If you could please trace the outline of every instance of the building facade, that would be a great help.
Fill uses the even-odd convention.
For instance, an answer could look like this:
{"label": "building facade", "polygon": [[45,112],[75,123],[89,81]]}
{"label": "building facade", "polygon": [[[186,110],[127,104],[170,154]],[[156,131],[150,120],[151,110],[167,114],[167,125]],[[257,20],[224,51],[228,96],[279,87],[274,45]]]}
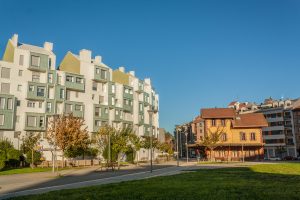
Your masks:
{"label": "building facade", "polygon": [[[263,149],[262,128],[268,126],[268,125],[263,115],[258,113],[253,113],[241,115],[237,114],[233,108],[210,108],[206,109],[202,109],[200,115],[193,122],[193,133],[197,139],[197,141],[189,147],[196,149],[198,152],[202,152],[206,157],[216,160],[229,161],[239,161],[243,159],[248,160],[256,160],[263,159]],[[205,136],[209,136],[217,133],[219,134],[219,140],[211,150],[205,146]]]}
{"label": "building facade", "polygon": [[[152,134],[157,137],[159,126],[159,112],[154,112],[151,120],[148,111],[159,109],[159,97],[152,85],[149,78],[142,80],[136,77],[134,71],[126,72],[124,67],[114,70],[102,62],[101,56],[96,56],[92,59],[92,52],[84,49],[80,51],[78,55],[71,52],[67,53],[57,68],[56,63],[56,56],[53,51],[53,43],[45,42],[43,47],[36,46],[20,43],[18,40],[18,35],[14,35],[8,42],[4,53],[3,58],[0,62],[1,74],[0,85],[1,83],[0,100],[0,138],[7,138],[12,141],[16,148],[20,147],[22,137],[28,132],[33,132],[42,133],[41,148],[46,159],[51,159],[51,152],[45,150],[50,148],[45,137],[45,133],[48,119],[55,115],[66,114],[72,113],[75,116],[84,118],[90,135],[98,131],[99,127],[108,124],[117,128],[127,126],[131,126],[137,135],[142,136],[146,136]],[[149,159],[149,152],[142,149],[138,154],[138,159]]]}
{"label": "building facade", "polygon": [[[292,100],[288,99],[284,100],[275,100],[270,97],[260,104],[250,103],[246,102],[244,103],[234,102],[230,103],[228,107],[234,108],[237,112],[241,114],[250,113],[263,113],[268,123],[268,127],[263,127],[263,137],[265,145],[264,148],[264,157],[267,159],[274,157],[282,159],[286,157],[295,157],[299,156],[299,146],[297,138],[298,133],[299,129],[297,129],[298,125],[298,112],[296,107],[299,103],[299,99]],[[242,107],[239,105],[244,105]]]}

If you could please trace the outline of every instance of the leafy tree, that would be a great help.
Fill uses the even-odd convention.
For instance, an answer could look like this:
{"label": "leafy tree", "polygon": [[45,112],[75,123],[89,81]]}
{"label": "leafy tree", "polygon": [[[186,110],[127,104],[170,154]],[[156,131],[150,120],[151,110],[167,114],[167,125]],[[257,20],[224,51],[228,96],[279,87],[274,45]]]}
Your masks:
{"label": "leafy tree", "polygon": [[100,151],[104,157],[105,158],[107,158],[108,152],[109,140],[111,145],[110,144],[111,160],[113,161],[116,159],[118,163],[118,168],[120,168],[120,162],[122,154],[123,154],[133,149],[137,149],[141,148],[139,140],[135,135],[131,127],[125,127],[118,130],[115,128],[107,125],[100,128],[96,135],[96,143],[98,144]]}
{"label": "leafy tree", "polygon": [[[72,150],[76,150],[76,155],[78,152],[78,150],[83,150],[87,149],[90,142],[86,125],[85,127],[85,122],[83,118],[73,116],[72,112],[71,114],[67,115],[61,115],[57,117],[53,117],[55,118],[49,122],[47,132],[47,139],[50,144],[54,146],[55,150],[58,147],[62,151],[63,155],[62,157],[63,163],[64,168],[64,157],[67,150],[71,151]],[[72,152],[66,155],[74,155]]]}
{"label": "leafy tree", "polygon": [[[41,138],[41,134],[39,133],[35,133],[29,132],[31,133],[27,133],[25,137],[22,138],[23,142],[21,147],[26,155],[29,156],[27,155],[31,154],[30,158],[34,157],[34,156],[36,149],[39,144],[40,138]],[[33,168],[35,164],[36,164],[35,159],[30,159],[31,167]],[[27,160],[29,160],[28,158]],[[28,153],[29,152],[31,153]]]}
{"label": "leafy tree", "polygon": [[[26,160],[28,163],[32,163],[32,165],[36,165],[41,162],[41,160],[42,154],[38,151],[34,150],[33,153],[30,151],[29,150],[26,154]],[[33,160],[32,158],[33,156]]]}
{"label": "leafy tree", "polygon": [[5,140],[0,140],[0,170],[7,166],[12,167],[18,167],[20,163],[20,158],[21,154],[20,151],[16,150],[13,146],[12,142],[7,139],[3,139]]}
{"label": "leafy tree", "polygon": [[219,145],[221,135],[224,133],[223,130],[218,127],[215,131],[210,131],[212,130],[208,129],[208,134],[205,135],[202,142],[203,145],[210,150],[210,161],[212,158],[212,152],[215,148],[219,146],[218,143]]}

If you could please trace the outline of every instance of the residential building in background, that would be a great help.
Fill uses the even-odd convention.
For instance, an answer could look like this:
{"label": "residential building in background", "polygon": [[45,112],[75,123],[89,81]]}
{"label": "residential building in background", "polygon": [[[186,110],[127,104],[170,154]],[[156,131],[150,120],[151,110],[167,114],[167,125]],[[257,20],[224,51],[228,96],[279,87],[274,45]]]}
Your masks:
{"label": "residential building in background", "polygon": [[[18,35],[15,34],[8,42],[4,53],[3,58],[0,62],[1,75],[0,84],[0,138],[7,138],[12,141],[16,148],[19,148],[21,143],[20,139],[28,132],[37,132],[42,133],[41,149],[47,160],[51,159],[50,147],[47,142],[45,135],[48,119],[55,115],[66,114],[72,113],[75,116],[84,118],[90,135],[98,131],[99,127],[108,124],[117,128],[128,126],[132,127],[136,134],[140,136],[148,136],[153,132],[154,136],[157,137],[159,128],[159,112],[154,112],[153,119],[149,118],[148,110],[159,110],[159,97],[154,88],[149,78],[142,80],[136,77],[134,71],[126,72],[124,67],[114,70],[102,62],[101,56],[96,56],[92,59],[92,52],[85,49],[81,50],[78,55],[68,51],[56,70],[56,56],[53,51],[53,43],[45,42],[43,47],[20,43],[18,40]],[[150,155],[148,150],[141,149],[137,156],[141,160],[148,160]]]}
{"label": "residential building in background", "polygon": [[300,123],[298,115],[298,107],[300,100],[298,99],[290,100],[292,99],[284,99],[276,100],[271,98],[266,98],[264,102],[259,104],[246,102],[242,103],[236,101],[232,102],[227,106],[230,108],[234,108],[238,114],[253,113],[263,113],[268,123],[268,127],[263,127],[264,151],[264,155],[266,159],[274,157],[283,159],[288,156],[291,157],[295,157],[299,156],[299,127]]}

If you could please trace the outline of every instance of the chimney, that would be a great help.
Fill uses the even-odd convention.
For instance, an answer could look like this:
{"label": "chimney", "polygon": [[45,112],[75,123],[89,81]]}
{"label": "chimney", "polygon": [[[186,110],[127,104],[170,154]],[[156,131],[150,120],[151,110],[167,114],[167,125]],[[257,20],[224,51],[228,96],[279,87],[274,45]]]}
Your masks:
{"label": "chimney", "polygon": [[18,34],[14,34],[12,38],[11,39],[12,42],[15,47],[17,46],[18,42]]}
{"label": "chimney", "polygon": [[125,73],[125,67],[119,67],[119,71],[120,71]]}
{"label": "chimney", "polygon": [[129,71],[129,74],[133,76],[135,76],[135,71]]}
{"label": "chimney", "polygon": [[91,51],[90,50],[82,49],[81,51],[80,49],[79,57],[81,61],[89,62],[90,64],[91,60]]}
{"label": "chimney", "polygon": [[100,56],[95,56],[95,59],[94,60],[96,64],[100,64],[102,61],[102,57]]}
{"label": "chimney", "polygon": [[151,85],[151,81],[150,78],[145,78],[144,82],[145,80],[145,84],[146,83],[150,85]]}
{"label": "chimney", "polygon": [[53,43],[49,42],[45,42],[44,45],[44,49],[48,51],[53,51]]}

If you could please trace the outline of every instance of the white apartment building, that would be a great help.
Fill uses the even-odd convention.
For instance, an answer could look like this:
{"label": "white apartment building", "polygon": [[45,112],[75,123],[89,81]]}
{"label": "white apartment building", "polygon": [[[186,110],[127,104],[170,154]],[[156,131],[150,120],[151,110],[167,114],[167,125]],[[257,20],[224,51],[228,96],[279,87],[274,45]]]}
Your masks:
{"label": "white apartment building", "polygon": [[[125,126],[131,126],[139,136],[144,136],[148,135],[153,131],[154,136],[157,136],[159,125],[159,112],[153,113],[153,120],[150,120],[148,110],[158,110],[159,106],[159,97],[151,84],[150,79],[141,80],[135,76],[133,71],[126,73],[124,67],[114,70],[102,62],[101,56],[96,56],[92,59],[92,52],[84,49],[80,51],[78,55],[68,51],[56,70],[56,56],[53,52],[53,43],[45,42],[43,47],[36,46],[20,43],[18,40],[18,35],[15,34],[8,42],[3,57],[0,63],[1,76],[0,83],[0,138],[7,138],[12,141],[15,147],[18,149],[21,143],[21,138],[28,132],[38,132],[42,133],[41,147],[44,156],[47,160],[51,159],[50,147],[47,142],[45,135],[48,118],[54,115],[73,113],[74,116],[83,117],[91,135],[99,130],[102,125],[108,124],[118,128]],[[138,154],[139,160],[145,160],[149,159],[149,152],[143,149]]]}
{"label": "white apartment building", "polygon": [[284,100],[283,99],[277,100],[271,98],[267,98],[263,103],[259,104],[244,102],[245,103],[236,102],[232,102],[227,106],[230,108],[234,108],[237,112],[241,114],[250,113],[256,112],[263,113],[268,123],[268,127],[264,127],[262,130],[264,142],[264,157],[267,159],[274,157],[284,158],[287,156],[295,157],[299,156],[299,150],[296,138],[297,133],[297,129],[294,128],[297,123],[293,114],[294,112],[294,105],[298,104],[300,101],[299,99],[292,100],[288,99]]}

